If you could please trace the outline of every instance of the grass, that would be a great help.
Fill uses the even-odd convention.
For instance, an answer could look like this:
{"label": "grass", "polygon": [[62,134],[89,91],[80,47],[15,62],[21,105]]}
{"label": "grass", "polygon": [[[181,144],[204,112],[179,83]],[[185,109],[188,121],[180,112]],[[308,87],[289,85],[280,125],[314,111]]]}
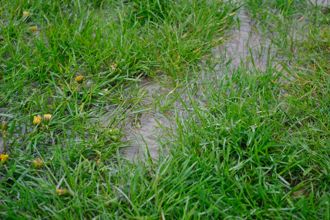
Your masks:
{"label": "grass", "polygon": [[[267,33],[276,47],[277,53],[272,62],[282,62],[283,69],[276,69],[270,65],[266,71],[241,67],[221,80],[202,83],[200,89],[206,105],[202,107],[193,95],[193,82],[184,80],[199,72],[198,63],[216,45],[223,42],[223,33],[231,27],[236,5],[214,1],[176,1],[145,0],[128,2],[110,1],[54,1],[47,3],[40,1],[1,1],[0,6],[1,111],[0,116],[3,121],[2,136],[10,160],[0,164],[0,215],[2,219],[220,219],[228,218],[247,219],[330,219],[329,159],[330,123],[329,107],[330,76],[328,64],[329,56],[329,16],[328,12],[297,1],[277,1],[260,7],[253,1],[247,1],[245,7]],[[140,93],[133,88],[141,76],[158,78],[161,72],[188,88],[186,92],[191,98],[187,106],[187,118],[176,118],[177,129],[169,141],[170,152],[157,162],[129,163],[118,154],[118,149],[126,144],[121,141],[122,134],[120,124],[126,117],[126,111],[134,109],[140,99]],[[302,15],[306,20],[303,38],[294,38],[289,31]],[[38,125],[32,125],[33,116],[51,113],[53,118]],[[113,111],[105,126],[100,119],[107,110]],[[77,75],[85,76],[82,84],[74,80]],[[39,167],[35,158],[41,158],[44,163]],[[30,11],[30,16],[22,18],[23,11]],[[35,25],[39,28],[35,33],[28,28]]]}

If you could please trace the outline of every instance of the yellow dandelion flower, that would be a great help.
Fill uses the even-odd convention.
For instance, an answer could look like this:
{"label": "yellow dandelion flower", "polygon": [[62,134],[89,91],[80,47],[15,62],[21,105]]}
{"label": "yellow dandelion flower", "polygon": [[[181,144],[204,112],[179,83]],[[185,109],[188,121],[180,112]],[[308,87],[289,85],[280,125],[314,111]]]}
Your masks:
{"label": "yellow dandelion flower", "polygon": [[42,120],[42,117],[39,115],[35,116],[34,116],[33,120],[33,124],[36,125],[37,125],[41,124]]}
{"label": "yellow dandelion flower", "polygon": [[30,16],[30,12],[28,11],[23,11],[23,17],[25,18]]}
{"label": "yellow dandelion flower", "polygon": [[7,154],[0,154],[0,161],[1,163],[5,163],[9,158],[9,155]]}
{"label": "yellow dandelion flower", "polygon": [[75,77],[75,81],[78,83],[82,83],[84,79],[84,76],[83,75],[79,75]]}
{"label": "yellow dandelion flower", "polygon": [[29,29],[29,31],[33,32],[37,32],[38,31],[38,27],[36,26],[30,26]]}
{"label": "yellow dandelion flower", "polygon": [[32,161],[32,164],[34,168],[38,169],[43,167],[44,165],[44,163],[42,159],[40,158],[36,158],[36,159]]}
{"label": "yellow dandelion flower", "polygon": [[56,190],[56,194],[59,196],[65,196],[69,194],[69,191],[67,189],[63,188],[57,188]]}
{"label": "yellow dandelion flower", "polygon": [[45,114],[44,113],[43,118],[45,121],[50,121],[52,117],[52,115],[50,114]]}

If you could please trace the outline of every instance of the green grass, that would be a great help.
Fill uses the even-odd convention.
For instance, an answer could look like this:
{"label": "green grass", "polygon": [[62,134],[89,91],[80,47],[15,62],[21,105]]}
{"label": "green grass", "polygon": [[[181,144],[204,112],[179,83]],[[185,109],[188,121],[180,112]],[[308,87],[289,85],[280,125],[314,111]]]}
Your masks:
{"label": "green grass", "polygon": [[[330,213],[330,156],[330,74],[328,65],[330,49],[329,13],[298,1],[275,1],[270,4],[260,0],[261,7],[254,1],[245,1],[250,15],[259,21],[259,27],[268,32],[277,53],[272,62],[282,61],[282,71],[269,66],[265,72],[241,67],[218,81],[199,83],[205,106],[201,106],[193,95],[195,90],[193,81],[199,70],[198,62],[216,45],[223,42],[224,32],[230,30],[236,5],[214,1],[163,1],[159,0],[127,1],[48,1],[7,1],[0,2],[0,65],[1,79],[0,94],[1,120],[6,121],[8,128],[1,130],[10,159],[0,165],[0,219],[226,219],[330,219]],[[187,118],[176,117],[177,129],[167,144],[170,151],[157,162],[131,163],[123,160],[117,150],[124,145],[120,124],[126,117],[126,112],[138,107],[141,94],[134,87],[141,76],[158,78],[160,74],[166,75],[185,87],[190,100],[187,104]],[[303,39],[293,38],[289,31],[302,15],[306,19]],[[33,115],[51,113],[52,120],[39,126],[32,125]],[[31,163],[38,156],[46,163],[42,169],[35,169]],[[113,112],[106,126],[100,122],[100,118],[109,111]],[[74,77],[80,74],[86,78],[82,84],[75,82]],[[56,187],[69,190],[64,196],[56,194]],[[33,34],[28,28],[37,24],[39,31]],[[32,14],[24,20],[21,14],[26,10]]]}

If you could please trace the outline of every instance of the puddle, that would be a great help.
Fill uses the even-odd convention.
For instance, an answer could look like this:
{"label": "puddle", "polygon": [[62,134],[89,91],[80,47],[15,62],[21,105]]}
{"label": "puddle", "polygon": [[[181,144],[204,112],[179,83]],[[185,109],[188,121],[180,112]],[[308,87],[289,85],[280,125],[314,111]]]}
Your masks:
{"label": "puddle", "polygon": [[[235,29],[229,34],[228,41],[223,45],[219,47],[213,49],[213,54],[215,58],[220,59],[225,59],[225,63],[227,63],[227,70],[232,71],[236,69],[241,65],[242,65],[248,68],[254,67],[265,71],[270,52],[270,41],[268,38],[262,37],[255,25],[253,21],[248,14],[246,10],[242,8],[238,14],[239,24],[239,28]],[[220,64],[216,69],[221,70],[224,66]]]}
{"label": "puddle", "polygon": [[154,160],[158,160],[159,154],[162,149],[160,145],[163,129],[169,129],[173,126],[173,122],[168,118],[158,112],[154,113],[153,111],[148,113],[144,114],[140,117],[139,125],[127,126],[126,129],[127,139],[130,143],[129,147],[126,148],[122,151],[126,159],[133,161],[137,159],[141,159],[145,160],[150,156]]}
{"label": "puddle", "polygon": [[174,113],[172,112],[165,114],[155,107],[154,102],[155,99],[165,99],[168,94],[172,91],[164,87],[158,81],[145,79],[141,84],[141,88],[145,93],[142,103],[143,109],[138,113],[136,119],[128,119],[124,128],[126,136],[124,140],[128,143],[128,146],[122,149],[121,152],[125,158],[131,161],[141,160],[145,161],[150,156],[152,160],[157,160],[159,156],[160,151],[164,150],[161,146],[160,142],[167,130],[173,130],[175,125],[174,118]]}
{"label": "puddle", "polygon": [[[138,159],[145,161],[149,154],[152,160],[157,160],[162,149],[160,144],[160,140],[166,131],[175,129],[175,119],[173,111],[166,115],[166,116],[152,105],[156,96],[164,98],[171,92],[170,89],[165,89],[159,82],[151,80],[147,81],[141,82],[141,88],[147,92],[142,104],[147,110],[141,113],[138,119],[138,123],[134,125],[131,120],[125,125],[125,131],[126,135],[125,140],[129,143],[128,147],[122,149],[121,153],[127,160],[134,161]],[[219,78],[242,65],[249,67],[255,67],[264,70],[266,69],[270,45],[270,41],[266,38],[262,38],[255,27],[248,13],[242,8],[238,15],[240,22],[240,27],[234,30],[230,34],[230,39],[221,46],[213,49],[213,59],[216,59],[216,63],[220,63],[215,68],[216,74],[203,70],[197,83],[197,87],[206,81],[211,82],[214,77]],[[182,115],[186,114],[179,102],[174,104],[176,110]],[[200,88],[197,88],[197,94],[196,99],[202,99]],[[188,103],[188,97],[183,93],[178,95]],[[203,100],[199,100],[203,104]],[[177,91],[175,93],[181,93]]]}
{"label": "puddle", "polygon": [[330,7],[330,0],[311,0],[310,2],[315,5],[325,7]]}

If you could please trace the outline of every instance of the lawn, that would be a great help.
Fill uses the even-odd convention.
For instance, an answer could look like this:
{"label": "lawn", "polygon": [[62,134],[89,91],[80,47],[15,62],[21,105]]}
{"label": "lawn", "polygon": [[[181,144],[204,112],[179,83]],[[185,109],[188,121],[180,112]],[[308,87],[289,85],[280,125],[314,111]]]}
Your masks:
{"label": "lawn", "polygon": [[[0,219],[330,219],[330,8],[312,5],[309,1],[265,0],[239,2],[208,0],[130,0],[126,1],[106,0],[60,0],[56,1],[2,0],[0,4],[0,118],[2,122],[0,144]],[[153,104],[160,109],[171,109],[175,114],[175,127],[160,145],[167,149],[155,160],[128,161],[120,151],[128,146],[124,123],[127,118],[138,118],[142,111],[140,82],[144,80],[161,80],[165,75],[167,87],[173,88],[170,93],[160,94],[159,100],[174,99],[167,105],[156,99]],[[239,66],[231,68],[224,56],[214,59],[211,49],[225,45],[232,38],[232,29],[237,29],[242,22],[239,15],[242,11],[246,12],[261,36],[270,40],[272,49],[265,70],[252,65],[244,65],[244,58]],[[221,77],[199,77],[206,72],[211,76],[219,74],[218,63],[222,64]],[[184,114],[179,114],[178,101],[183,109]]]}

